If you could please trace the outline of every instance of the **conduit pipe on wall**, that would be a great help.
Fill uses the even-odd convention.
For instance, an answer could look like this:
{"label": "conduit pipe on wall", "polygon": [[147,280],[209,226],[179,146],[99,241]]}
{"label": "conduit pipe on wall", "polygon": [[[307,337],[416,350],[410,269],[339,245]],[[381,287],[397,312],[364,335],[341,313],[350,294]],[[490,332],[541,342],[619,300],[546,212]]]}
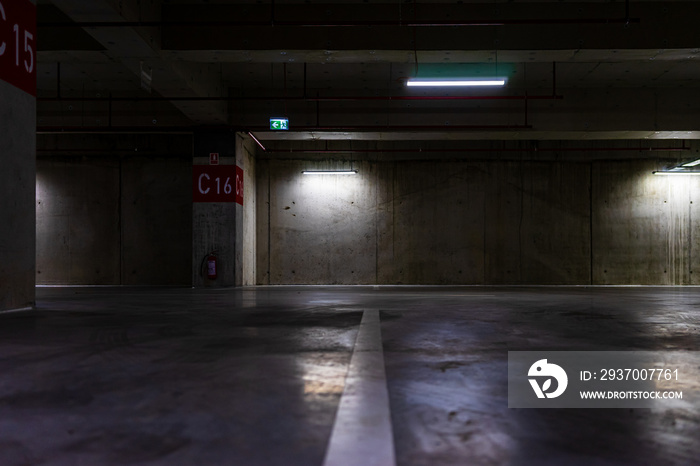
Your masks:
{"label": "conduit pipe on wall", "polygon": [[[159,127],[139,126],[38,126],[36,130],[37,134],[127,134],[193,134],[197,127],[185,126],[163,126]],[[222,129],[231,129],[229,126]]]}
{"label": "conduit pipe on wall", "polygon": [[[301,132],[312,131],[338,131],[361,132],[384,131],[448,131],[471,130],[503,130],[532,129],[532,125],[377,125],[345,126],[339,125],[337,126],[294,126],[292,130]],[[268,127],[248,127],[246,131],[269,131]]]}
{"label": "conduit pipe on wall", "polygon": [[106,149],[103,147],[99,148],[36,148],[37,152],[48,152],[53,153],[57,152],[76,153],[108,152],[111,153],[131,153],[140,154],[156,152],[152,149],[142,149],[136,148],[126,149],[112,148]]}
{"label": "conduit pipe on wall", "polygon": [[[532,129],[531,125],[375,125],[373,126],[294,126],[293,131],[355,131],[359,132],[380,131],[448,131],[471,130],[503,130]],[[186,126],[155,127],[141,126],[48,126],[38,126],[37,133],[170,133],[190,133],[196,131],[198,127]],[[255,131],[269,131],[269,127],[244,127],[226,126],[218,127],[214,126],[210,129],[220,129],[244,132]]]}
{"label": "conduit pipe on wall", "polygon": [[124,97],[39,97],[36,101],[43,102],[134,102],[173,101],[296,101],[323,102],[350,101],[429,101],[472,100],[560,100],[564,97],[560,95],[510,95],[506,96],[494,95],[468,95],[466,96],[349,96],[327,97],[262,97],[258,96],[244,97],[166,97],[162,96]]}
{"label": "conduit pipe on wall", "polygon": [[540,148],[536,147],[522,148],[430,148],[404,149],[358,149],[350,150],[346,149],[342,150],[322,149],[265,149],[265,153],[297,153],[320,154],[341,154],[364,153],[420,153],[427,152],[448,153],[471,152],[671,152],[690,151],[690,147],[640,147],[636,148],[604,147],[596,147]]}
{"label": "conduit pipe on wall", "polygon": [[[340,150],[324,149],[320,150],[306,149],[266,149],[255,137],[251,136],[264,153],[281,153],[330,154],[339,155],[361,153],[454,153],[477,152],[599,152],[678,152],[691,150],[690,148],[664,147],[622,148],[613,148],[609,147],[601,148],[596,147],[576,148],[505,148],[501,149],[495,148],[433,148],[405,149],[370,149]],[[37,152],[54,153],[58,152],[73,153],[91,153],[95,152],[104,153],[113,153],[118,152],[142,154],[153,152],[152,149],[107,149],[102,148],[60,149],[54,149],[38,148]],[[658,172],[662,174],[669,172]]]}
{"label": "conduit pipe on wall", "polygon": [[345,27],[469,27],[523,25],[567,25],[590,24],[621,24],[640,23],[640,18],[559,18],[543,19],[514,19],[411,21],[393,20],[357,21],[292,21],[278,20],[256,21],[214,20],[154,21],[110,21],[54,22],[40,22],[36,25],[40,28],[126,28],[149,27],[178,27],[183,28],[204,27],[208,28],[223,27],[265,27],[269,26],[282,27],[322,27],[326,28]]}

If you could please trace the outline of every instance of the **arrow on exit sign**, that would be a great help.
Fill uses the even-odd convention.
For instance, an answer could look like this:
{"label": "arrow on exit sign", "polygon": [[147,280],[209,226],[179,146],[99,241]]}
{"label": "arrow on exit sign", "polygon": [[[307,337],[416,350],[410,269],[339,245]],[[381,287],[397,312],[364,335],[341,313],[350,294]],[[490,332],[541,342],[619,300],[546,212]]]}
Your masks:
{"label": "arrow on exit sign", "polygon": [[270,129],[273,130],[288,130],[289,128],[289,122],[287,118],[270,118]]}

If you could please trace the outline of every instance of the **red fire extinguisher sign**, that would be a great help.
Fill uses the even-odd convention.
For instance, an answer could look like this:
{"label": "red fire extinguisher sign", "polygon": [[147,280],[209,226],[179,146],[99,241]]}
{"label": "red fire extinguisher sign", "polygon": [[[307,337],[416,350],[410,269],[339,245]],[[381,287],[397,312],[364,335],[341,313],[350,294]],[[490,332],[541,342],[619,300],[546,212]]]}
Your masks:
{"label": "red fire extinguisher sign", "polygon": [[207,278],[214,281],[217,277],[217,259],[215,255],[211,254],[206,258],[207,270]]}

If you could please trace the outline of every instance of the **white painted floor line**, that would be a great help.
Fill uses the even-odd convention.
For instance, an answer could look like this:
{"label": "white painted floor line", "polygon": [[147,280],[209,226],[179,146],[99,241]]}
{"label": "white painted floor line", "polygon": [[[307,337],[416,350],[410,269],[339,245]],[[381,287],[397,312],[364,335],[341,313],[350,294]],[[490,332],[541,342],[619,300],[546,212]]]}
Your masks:
{"label": "white painted floor line", "polygon": [[343,393],[339,405],[323,466],[395,466],[395,454],[388,393],[378,310],[365,310],[363,315],[346,379]]}

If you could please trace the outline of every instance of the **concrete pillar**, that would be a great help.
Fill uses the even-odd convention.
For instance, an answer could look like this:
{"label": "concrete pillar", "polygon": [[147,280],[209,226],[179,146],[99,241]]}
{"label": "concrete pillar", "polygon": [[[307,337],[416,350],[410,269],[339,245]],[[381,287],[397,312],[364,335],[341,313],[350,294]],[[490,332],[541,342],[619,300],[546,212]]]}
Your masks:
{"label": "concrete pillar", "polygon": [[33,2],[22,0],[17,2],[2,2],[5,6],[4,31],[11,31],[8,21],[18,25],[18,33],[23,45],[18,50],[13,43],[7,44],[7,40],[14,40],[15,34],[9,33],[0,35],[0,46],[5,51],[0,57],[0,157],[2,164],[0,176],[0,311],[19,309],[33,306],[35,298],[35,212],[36,154],[36,50],[34,46],[36,37],[36,9]]}
{"label": "concrete pillar", "polygon": [[[242,252],[242,206],[236,202],[236,186],[235,175],[229,176],[231,172],[235,173],[236,157],[236,133],[231,131],[202,130],[194,134],[193,185],[193,243],[192,247],[193,261],[193,277],[192,282],[194,287],[220,287],[239,286],[242,282],[241,258]],[[206,257],[214,252],[217,259],[217,278],[213,280],[206,277]],[[218,154],[217,160],[211,161],[211,154]],[[215,166],[211,162],[219,162]]]}
{"label": "concrete pillar", "polygon": [[243,170],[243,205],[237,205],[237,216],[240,212],[242,233],[241,252],[241,268],[242,272],[241,285],[246,286],[251,286],[256,284],[256,184],[256,167],[257,145],[246,133],[238,133],[237,137],[236,152],[237,165]]}

